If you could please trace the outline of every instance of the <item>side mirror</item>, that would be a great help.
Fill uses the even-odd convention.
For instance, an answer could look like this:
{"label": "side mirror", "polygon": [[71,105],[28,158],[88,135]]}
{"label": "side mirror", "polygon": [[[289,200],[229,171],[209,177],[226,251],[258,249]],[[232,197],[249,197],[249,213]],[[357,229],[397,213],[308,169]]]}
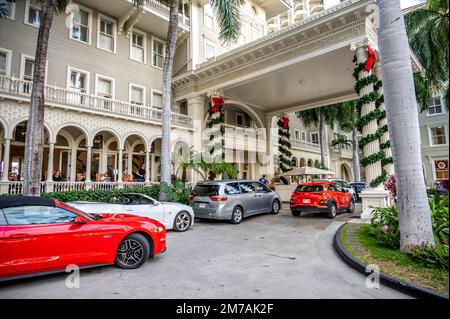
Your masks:
{"label": "side mirror", "polygon": [[76,225],[80,225],[85,224],[87,223],[85,219],[79,216],[75,217],[75,218],[73,222]]}

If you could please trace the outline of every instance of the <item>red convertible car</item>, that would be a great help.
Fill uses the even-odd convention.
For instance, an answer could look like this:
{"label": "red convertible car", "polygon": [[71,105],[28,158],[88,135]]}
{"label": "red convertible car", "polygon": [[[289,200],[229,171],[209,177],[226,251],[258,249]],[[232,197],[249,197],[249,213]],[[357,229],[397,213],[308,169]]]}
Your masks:
{"label": "red convertible car", "polygon": [[100,265],[113,264],[121,268],[132,269],[140,267],[147,259],[166,250],[166,228],[159,222],[148,218],[124,214],[88,214],[54,200],[37,197],[30,197],[24,196],[20,197],[0,200],[0,281],[64,271],[67,265],[76,265],[82,268]]}

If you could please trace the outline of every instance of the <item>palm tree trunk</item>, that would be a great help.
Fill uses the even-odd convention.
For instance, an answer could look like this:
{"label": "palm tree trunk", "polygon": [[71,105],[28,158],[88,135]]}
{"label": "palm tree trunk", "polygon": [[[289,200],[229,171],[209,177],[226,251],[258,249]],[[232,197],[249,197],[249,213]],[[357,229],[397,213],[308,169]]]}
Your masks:
{"label": "palm tree trunk", "polygon": [[55,4],[55,0],[46,0],[41,2],[40,25],[38,35],[35,57],[35,70],[33,76],[33,86],[30,103],[29,118],[27,124],[27,129],[25,142],[23,184],[23,194],[31,196],[40,196],[40,185],[42,173],[42,166],[44,143],[44,91],[47,54],[49,35],[54,13]]}
{"label": "palm tree trunk", "polygon": [[355,126],[352,131],[352,137],[353,157],[354,177],[354,182],[360,182],[361,180],[360,166],[359,149],[357,137],[357,130]]}
{"label": "palm tree trunk", "polygon": [[394,161],[398,199],[397,203],[400,231],[400,250],[406,251],[426,245],[435,245],[428,202],[422,167],[418,117],[418,110],[415,97],[413,77],[410,58],[410,51],[406,34],[404,20],[400,5],[400,0],[378,0],[380,12],[380,24],[378,32],[385,103]]}
{"label": "palm tree trunk", "polygon": [[[170,0],[170,13],[169,26],[167,38],[166,54],[164,63],[163,74],[163,99],[162,122],[162,132],[161,155],[161,182],[164,182],[170,185],[172,181],[171,176],[170,130],[171,128],[171,91],[173,62],[176,48],[178,21],[178,12],[179,0]],[[160,192],[160,200],[167,200],[167,194],[163,192]]]}
{"label": "palm tree trunk", "polygon": [[325,166],[325,145],[324,126],[324,115],[321,113],[320,112],[319,119],[319,126],[320,144],[321,162],[322,165]]}

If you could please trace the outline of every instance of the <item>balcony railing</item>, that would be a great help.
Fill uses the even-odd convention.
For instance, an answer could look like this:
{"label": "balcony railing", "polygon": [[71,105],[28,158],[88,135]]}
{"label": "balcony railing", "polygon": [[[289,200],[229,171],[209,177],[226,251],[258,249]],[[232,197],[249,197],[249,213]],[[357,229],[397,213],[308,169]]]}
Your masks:
{"label": "balcony railing", "polygon": [[[121,183],[115,182],[41,182],[41,193],[50,192],[76,191],[92,189],[110,190],[114,189],[125,188],[133,188],[149,186],[155,182],[125,182]],[[23,182],[19,181],[11,181],[7,182],[0,182],[0,194],[5,194],[18,195],[23,193]]]}
{"label": "balcony railing", "polygon": [[[165,1],[157,0],[150,0],[145,4],[148,8],[156,10],[164,15],[168,18],[169,18],[170,14],[170,9],[168,5],[166,5]],[[188,16],[184,15],[181,13],[179,13],[179,24],[181,24],[189,28],[190,26],[190,19]]]}
{"label": "balcony railing", "polygon": [[308,151],[320,152],[320,144],[313,143],[300,140],[296,139],[292,139],[290,140],[292,147],[292,148],[297,149],[310,150]]}
{"label": "balcony railing", "polygon": [[[45,86],[44,93],[46,103],[58,106],[70,106],[75,107],[79,110],[94,111],[110,114],[124,116],[128,118],[133,118],[146,120],[161,123],[162,117],[162,110],[148,106],[133,104],[126,102],[87,94],[57,87]],[[18,97],[30,98],[33,86],[32,82],[20,80],[4,76],[0,76],[0,95],[6,95]],[[192,127],[192,117],[182,114],[176,113],[172,113],[172,125],[180,126],[190,128]]]}

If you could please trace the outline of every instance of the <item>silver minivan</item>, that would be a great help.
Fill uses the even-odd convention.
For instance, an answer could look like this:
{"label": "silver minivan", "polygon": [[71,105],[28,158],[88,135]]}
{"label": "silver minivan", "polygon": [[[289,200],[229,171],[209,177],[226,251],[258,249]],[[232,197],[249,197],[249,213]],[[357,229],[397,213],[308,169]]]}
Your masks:
{"label": "silver minivan", "polygon": [[220,181],[206,181],[198,182],[192,191],[189,197],[189,205],[193,208],[196,218],[205,219],[228,220],[234,224],[239,224],[244,217],[262,213],[269,213],[278,214],[281,208],[281,199],[277,193],[265,185],[257,181],[249,180],[224,180]]}

